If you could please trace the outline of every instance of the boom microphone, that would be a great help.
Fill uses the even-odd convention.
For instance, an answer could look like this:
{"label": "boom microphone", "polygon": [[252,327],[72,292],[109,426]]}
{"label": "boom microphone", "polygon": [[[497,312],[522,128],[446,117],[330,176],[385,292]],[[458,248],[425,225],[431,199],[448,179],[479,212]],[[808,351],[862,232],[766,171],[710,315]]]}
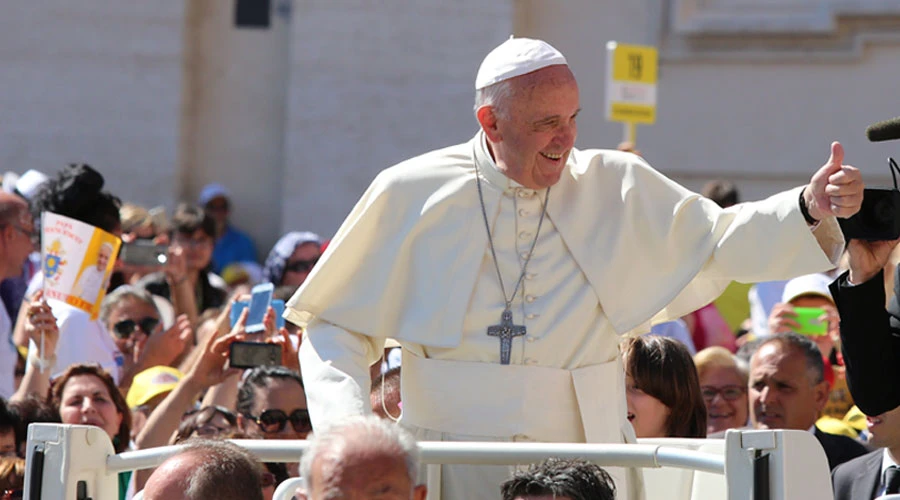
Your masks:
{"label": "boom microphone", "polygon": [[900,117],[898,117],[870,125],[866,130],[866,135],[869,141],[876,142],[900,139]]}

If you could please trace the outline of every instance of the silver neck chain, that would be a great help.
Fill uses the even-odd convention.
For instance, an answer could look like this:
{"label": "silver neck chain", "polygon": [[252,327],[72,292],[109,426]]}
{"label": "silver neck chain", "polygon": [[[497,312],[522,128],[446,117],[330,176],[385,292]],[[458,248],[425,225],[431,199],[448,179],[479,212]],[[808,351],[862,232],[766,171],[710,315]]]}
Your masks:
{"label": "silver neck chain", "polygon": [[545,196],[541,215],[535,236],[532,242],[527,256],[524,260],[521,271],[511,296],[507,297],[496,254],[486,210],[480,176],[480,172],[476,163],[476,178],[480,204],[486,231],[493,260],[498,279],[504,298],[506,311],[511,310],[511,305],[519,289],[526,274],[528,264],[533,254],[547,210],[547,202],[549,197],[550,187],[548,187]]}

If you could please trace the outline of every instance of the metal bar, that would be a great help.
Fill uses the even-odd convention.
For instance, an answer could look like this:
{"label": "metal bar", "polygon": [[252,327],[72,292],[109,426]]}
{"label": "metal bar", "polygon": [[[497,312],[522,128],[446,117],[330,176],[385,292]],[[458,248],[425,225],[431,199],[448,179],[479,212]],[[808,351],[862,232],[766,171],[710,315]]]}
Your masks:
{"label": "metal bar", "polygon": [[[422,464],[459,463],[477,465],[503,465],[526,464],[538,462],[552,456],[563,458],[582,458],[604,466],[647,467],[674,467],[720,474],[725,474],[724,457],[713,454],[686,449],[644,444],[529,443],[442,442],[420,442],[419,446]],[[265,462],[297,462],[307,444],[304,440],[236,440],[235,442],[249,450]],[[179,450],[182,446],[169,446],[143,450],[127,452],[108,457],[107,468],[110,473],[156,467]]]}

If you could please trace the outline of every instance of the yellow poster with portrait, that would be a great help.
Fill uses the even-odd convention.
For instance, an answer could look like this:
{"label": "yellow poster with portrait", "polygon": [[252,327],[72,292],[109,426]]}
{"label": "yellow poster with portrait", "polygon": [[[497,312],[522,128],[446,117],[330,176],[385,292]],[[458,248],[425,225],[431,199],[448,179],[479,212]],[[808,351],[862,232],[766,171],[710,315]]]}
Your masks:
{"label": "yellow poster with portrait", "polygon": [[98,228],[70,218],[45,211],[42,215],[41,231],[43,286],[45,297],[59,300],[90,313],[92,319],[97,319],[121,243],[119,238]]}

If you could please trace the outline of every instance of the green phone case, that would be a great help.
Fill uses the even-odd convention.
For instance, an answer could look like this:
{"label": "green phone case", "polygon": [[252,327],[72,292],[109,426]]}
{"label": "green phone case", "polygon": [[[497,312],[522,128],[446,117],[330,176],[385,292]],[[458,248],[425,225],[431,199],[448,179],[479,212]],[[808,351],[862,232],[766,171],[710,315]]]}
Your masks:
{"label": "green phone case", "polygon": [[793,309],[797,315],[796,320],[800,327],[794,330],[799,334],[810,336],[823,336],[827,334],[828,326],[827,321],[820,321],[819,318],[826,313],[823,308],[797,307]]}

